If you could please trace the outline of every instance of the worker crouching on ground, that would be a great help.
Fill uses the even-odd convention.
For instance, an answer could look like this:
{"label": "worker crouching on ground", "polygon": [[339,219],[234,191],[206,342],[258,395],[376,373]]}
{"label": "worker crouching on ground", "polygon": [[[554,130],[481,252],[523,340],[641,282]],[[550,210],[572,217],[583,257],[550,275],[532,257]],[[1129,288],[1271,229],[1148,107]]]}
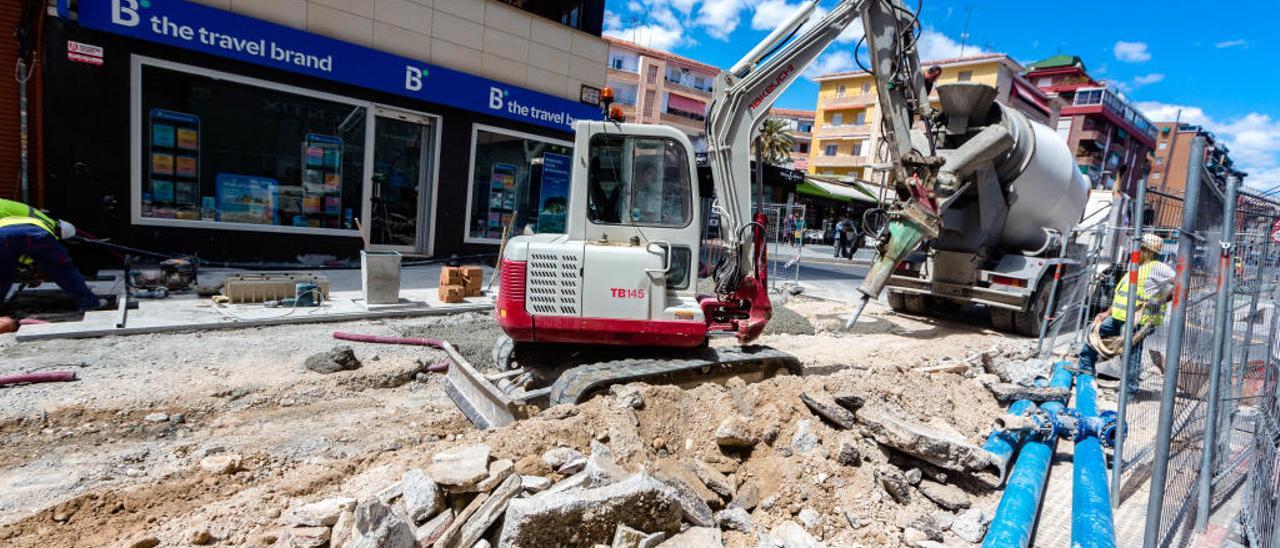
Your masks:
{"label": "worker crouching on ground", "polygon": [[92,292],[72,261],[67,251],[59,240],[75,236],[75,229],[70,223],[55,220],[38,210],[23,203],[0,199],[0,305],[4,304],[16,274],[20,262],[28,258],[44,273],[73,298],[80,310],[92,310],[101,307],[101,300]]}
{"label": "worker crouching on ground", "polygon": [[[1161,324],[1164,304],[1170,300],[1175,272],[1172,268],[1158,260],[1164,240],[1156,234],[1146,234],[1142,237],[1137,283],[1136,301],[1134,311],[1137,321],[1128,367],[1128,385],[1126,389],[1131,396],[1137,393],[1140,379],[1143,339],[1150,331]],[[1115,287],[1113,300],[1110,310],[1097,328],[1097,339],[1105,340],[1122,337],[1127,319],[1127,308],[1130,291],[1130,279],[1126,274]],[[1100,356],[1100,351],[1094,347],[1096,341],[1092,337],[1080,353],[1079,370],[1090,375],[1095,375],[1095,364]],[[1122,341],[1118,352],[1113,352],[1114,348],[1102,350],[1106,355],[1123,355]],[[1144,327],[1149,328],[1144,332],[1140,332]]]}

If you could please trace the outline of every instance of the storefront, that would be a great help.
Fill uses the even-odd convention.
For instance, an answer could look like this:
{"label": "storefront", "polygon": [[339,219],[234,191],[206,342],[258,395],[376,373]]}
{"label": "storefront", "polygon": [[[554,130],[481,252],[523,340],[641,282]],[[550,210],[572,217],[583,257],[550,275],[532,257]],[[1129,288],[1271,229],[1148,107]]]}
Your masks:
{"label": "storefront", "polygon": [[140,247],[231,260],[291,260],[309,254],[351,258],[363,246],[361,230],[373,248],[440,256],[495,250],[504,232],[563,230],[574,119],[598,117],[598,108],[361,46],[189,2],[81,2],[74,19],[61,2],[58,16],[47,21],[45,37],[48,207],[95,235]]}
{"label": "storefront", "polygon": [[796,186],[795,203],[805,205],[806,225],[815,232],[814,236],[821,239],[822,243],[832,243],[836,223],[843,219],[853,220],[861,225],[864,211],[876,207],[878,201],[875,194],[859,182],[839,183],[808,177],[805,181]]}

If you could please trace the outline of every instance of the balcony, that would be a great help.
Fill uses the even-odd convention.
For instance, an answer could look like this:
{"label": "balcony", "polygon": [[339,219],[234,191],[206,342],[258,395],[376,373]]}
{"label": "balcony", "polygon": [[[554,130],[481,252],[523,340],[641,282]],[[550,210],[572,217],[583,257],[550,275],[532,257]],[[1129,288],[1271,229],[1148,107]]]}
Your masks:
{"label": "balcony", "polygon": [[819,155],[813,157],[812,165],[816,167],[832,167],[853,168],[866,167],[869,163],[869,159],[865,156],[858,156],[847,154],[838,154],[833,156]]}
{"label": "balcony", "polygon": [[669,76],[664,76],[664,82],[666,87],[671,88],[678,92],[689,94],[706,99],[710,98],[712,94],[710,84],[701,87],[697,86],[692,79],[674,79]]}
{"label": "balcony", "polygon": [[639,84],[639,73],[634,71],[621,70],[614,68],[612,65],[608,67],[607,74],[608,79],[615,80],[632,84]]}
{"label": "balcony", "polygon": [[838,96],[831,96],[822,100],[820,105],[823,110],[829,110],[845,108],[863,107],[875,104],[877,96],[872,93],[866,94]]}
{"label": "balcony", "polygon": [[872,131],[872,124],[866,123],[862,124],[829,125],[825,124],[817,127],[816,136],[820,138],[864,138],[869,137]]}
{"label": "balcony", "polygon": [[1105,109],[1120,119],[1123,120],[1137,132],[1143,134],[1149,140],[1153,142],[1157,139],[1157,131],[1154,125],[1140,112],[1118,95],[1106,88],[1081,88],[1076,91],[1071,107],[1089,107],[1101,105]]}

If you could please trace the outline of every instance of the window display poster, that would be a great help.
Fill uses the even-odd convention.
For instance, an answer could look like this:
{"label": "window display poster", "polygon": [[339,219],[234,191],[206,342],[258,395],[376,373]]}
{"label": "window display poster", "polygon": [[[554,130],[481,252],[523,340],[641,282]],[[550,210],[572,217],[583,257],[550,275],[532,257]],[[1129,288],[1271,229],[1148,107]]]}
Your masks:
{"label": "window display poster", "polygon": [[174,175],[174,157],[170,154],[157,152],[153,152],[151,159],[151,170],[153,175]]}
{"label": "window display poster", "polygon": [[490,189],[488,237],[495,238],[500,238],[503,229],[507,224],[504,218],[510,218],[509,213],[514,209],[516,178],[519,169],[513,164],[497,162],[492,165],[490,177]]}
{"label": "window display poster", "polygon": [[173,181],[165,180],[152,180],[151,191],[153,201],[164,204],[170,204],[174,202],[174,186]]}
{"label": "window display poster", "polygon": [[568,196],[571,174],[571,161],[570,156],[545,152],[543,156],[539,201],[538,216],[536,232],[543,233],[565,233],[566,227]]}
{"label": "window display poster", "polygon": [[175,163],[176,167],[175,172],[178,176],[195,179],[197,175],[197,163],[195,157],[182,155],[184,156],[177,156]]}
{"label": "window display poster", "polygon": [[276,206],[279,184],[275,179],[238,174],[220,173],[216,177],[217,195],[217,220],[223,222],[238,222],[256,224],[276,224]]}
{"label": "window display poster", "polygon": [[305,194],[305,212],[309,217],[309,226],[337,227],[341,210],[342,189],[341,184],[343,140],[339,137],[316,133],[306,133],[302,144],[304,172],[303,186]]}
{"label": "window display poster", "polygon": [[201,216],[196,197],[199,192],[199,134],[200,118],[191,114],[161,109],[151,109],[148,114],[149,136],[148,158],[150,167],[149,186],[149,200],[144,197],[144,212],[150,212],[149,216],[165,218],[197,219]]}

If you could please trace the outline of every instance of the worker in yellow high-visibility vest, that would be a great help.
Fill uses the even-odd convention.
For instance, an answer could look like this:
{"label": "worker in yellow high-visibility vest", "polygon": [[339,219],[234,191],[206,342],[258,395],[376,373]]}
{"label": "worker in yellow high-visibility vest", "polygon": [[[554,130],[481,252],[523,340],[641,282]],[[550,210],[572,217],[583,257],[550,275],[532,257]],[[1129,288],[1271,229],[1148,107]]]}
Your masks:
{"label": "worker in yellow high-visibility vest", "polygon": [[[1171,299],[1175,270],[1158,259],[1163,246],[1163,238],[1151,233],[1142,235],[1136,278],[1137,289],[1135,307],[1136,322],[1135,333],[1143,325],[1158,326],[1163,322],[1163,306]],[[1098,333],[1103,339],[1122,335],[1127,321],[1127,309],[1131,285],[1130,275],[1126,274],[1116,286],[1109,315],[1103,320]],[[1138,391],[1143,340],[1136,340],[1130,353],[1128,392],[1132,395]],[[1099,356],[1098,351],[1086,342],[1080,354],[1079,370],[1092,376],[1095,372],[1095,363]]]}
{"label": "worker in yellow high-visibility vest", "polygon": [[23,203],[0,199],[0,306],[7,299],[19,261],[29,258],[37,268],[50,277],[56,284],[73,297],[81,310],[91,310],[101,307],[102,301],[89,289],[60,240],[75,236],[75,228],[70,223],[53,219],[44,213]]}

